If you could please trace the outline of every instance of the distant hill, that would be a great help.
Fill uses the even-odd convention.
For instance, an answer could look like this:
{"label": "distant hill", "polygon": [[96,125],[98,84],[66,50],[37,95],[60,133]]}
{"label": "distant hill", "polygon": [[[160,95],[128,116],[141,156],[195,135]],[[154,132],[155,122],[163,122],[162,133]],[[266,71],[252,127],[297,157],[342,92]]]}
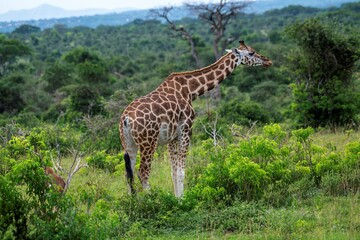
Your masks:
{"label": "distant hill", "polygon": [[[61,24],[70,27],[82,26],[94,28],[100,25],[122,25],[133,21],[136,19],[147,19],[149,16],[149,10],[135,10],[125,11],[125,9],[116,9],[112,10],[98,9],[90,9],[74,11],[70,11],[49,5],[42,5],[33,9],[15,11],[11,11],[0,15],[0,32],[11,32],[21,25],[26,24],[38,27],[41,29],[50,28],[57,24]],[[248,6],[245,13],[262,13],[269,10],[282,8],[291,5],[299,5],[311,7],[324,8],[333,6],[337,7],[346,2],[358,2],[355,0],[314,0],[310,1],[304,0],[256,0]],[[173,9],[171,19],[176,20],[186,17],[192,16],[187,10],[181,7]],[[7,21],[10,19],[15,19],[12,21]]]}
{"label": "distant hill", "polygon": [[19,21],[4,22],[0,22],[0,32],[11,32],[20,26],[26,24],[38,27],[41,29],[50,28],[57,24],[65,25],[69,27],[83,26],[88,27],[95,28],[100,25],[122,25],[131,22],[136,19],[146,19],[148,15],[148,10],[136,10],[134,11],[128,11],[121,13],[117,13],[101,14],[89,16],[70,17],[66,18],[56,18],[35,20]]}
{"label": "distant hill", "polygon": [[278,9],[286,7],[290,5],[299,5],[307,7],[325,8],[332,7],[339,7],[341,4],[349,2],[356,2],[359,0],[255,0],[249,7],[248,12],[257,13],[262,13],[269,10],[274,9]]}
{"label": "distant hill", "polygon": [[93,9],[71,10],[66,10],[62,8],[54,6],[48,4],[44,4],[34,8],[30,9],[26,9],[14,11],[9,11],[0,15],[0,22],[5,21],[23,21],[34,20],[45,19],[60,18],[64,18],[82,16],[88,16],[101,14],[105,14],[115,12],[122,12],[124,11],[135,10],[127,8],[121,9],[114,9],[110,10],[106,9]]}
{"label": "distant hill", "polygon": [[74,10],[70,11],[61,8],[46,4],[39,6],[35,8],[15,11],[11,11],[1,14],[0,15],[0,21],[15,21],[36,20],[43,19],[58,18],[62,18],[78,16],[91,15],[100,14],[104,14],[109,12],[109,10],[101,9],[94,9]]}

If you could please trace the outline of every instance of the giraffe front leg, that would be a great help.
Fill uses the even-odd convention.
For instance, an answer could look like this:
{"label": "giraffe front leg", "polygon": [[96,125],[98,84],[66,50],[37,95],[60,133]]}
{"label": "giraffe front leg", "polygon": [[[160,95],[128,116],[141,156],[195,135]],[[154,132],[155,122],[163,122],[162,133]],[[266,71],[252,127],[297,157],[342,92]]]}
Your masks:
{"label": "giraffe front leg", "polygon": [[177,196],[178,189],[177,178],[178,172],[177,174],[178,168],[177,167],[178,153],[179,143],[178,141],[174,141],[168,144],[168,148],[170,159],[170,161],[172,172],[171,172],[175,195]]}
{"label": "giraffe front leg", "polygon": [[177,190],[175,194],[176,197],[182,197],[184,192],[184,188],[185,170],[185,162],[189,144],[184,145],[180,143],[178,158],[176,166],[176,175],[177,179],[176,180]]}
{"label": "giraffe front leg", "polygon": [[182,197],[184,192],[184,188],[185,170],[185,161],[182,161],[178,163],[180,164],[177,168],[177,174],[176,172],[177,177],[176,182],[177,188],[175,194],[176,197]]}
{"label": "giraffe front leg", "polygon": [[176,197],[182,197],[184,192],[184,188],[185,170],[185,155],[184,155],[180,153],[182,151],[178,151],[180,152],[169,159],[171,159],[172,175],[173,182],[174,186],[174,192]]}
{"label": "giraffe front leg", "polygon": [[188,120],[184,122],[183,126],[181,127],[181,131],[178,154],[177,163],[177,191],[175,195],[179,197],[183,196],[184,192],[185,167],[185,162],[188,150],[190,143],[191,130],[192,122],[192,118],[189,118]]}
{"label": "giraffe front leg", "polygon": [[171,163],[172,171],[172,176],[174,187],[175,196],[178,197],[182,197],[184,192],[185,167],[185,161],[189,145],[190,137],[185,132],[183,137],[182,137],[180,142],[176,141],[173,142],[168,145]]}

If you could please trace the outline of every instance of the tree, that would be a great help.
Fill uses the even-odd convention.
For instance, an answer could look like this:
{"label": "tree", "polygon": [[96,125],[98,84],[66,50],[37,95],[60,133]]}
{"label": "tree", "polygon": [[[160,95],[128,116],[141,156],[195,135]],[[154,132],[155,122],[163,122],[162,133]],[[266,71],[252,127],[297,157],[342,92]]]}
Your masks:
{"label": "tree", "polygon": [[360,109],[360,98],[359,89],[357,90],[352,77],[355,67],[355,63],[360,57],[360,43],[356,34],[350,34],[356,32],[343,26],[340,27],[333,23],[323,23],[318,19],[309,19],[304,22],[295,24],[287,28],[286,35],[298,45],[298,49],[292,52],[289,57],[291,64],[290,66],[295,72],[296,81],[293,85],[293,111],[298,124],[306,126],[310,125],[314,127],[328,125],[345,125],[355,120],[356,116]]}
{"label": "tree", "polygon": [[56,90],[60,88],[69,84],[74,83],[74,68],[69,64],[61,61],[57,61],[51,65],[47,68],[46,69],[44,73],[43,78],[47,84],[45,88],[45,90],[52,93]]}
{"label": "tree", "polygon": [[38,27],[27,24],[24,24],[14,30],[12,33],[20,34],[24,35],[28,35],[32,33],[36,33],[41,31],[42,30]]}
{"label": "tree", "polygon": [[77,47],[69,52],[63,56],[63,58],[66,62],[77,65],[88,61],[92,63],[96,63],[100,62],[100,60],[99,56],[93,53],[87,49],[82,47]]}
{"label": "tree", "polygon": [[226,39],[224,40],[226,28],[231,19],[235,17],[245,9],[250,3],[250,1],[232,1],[220,0],[218,4],[212,3],[207,4],[203,3],[185,3],[185,6],[195,13],[196,13],[200,20],[204,21],[205,23],[209,25],[211,30],[213,34],[213,48],[216,60],[220,58],[224,52],[227,44],[233,41],[233,39]]}
{"label": "tree", "polygon": [[163,18],[169,26],[171,30],[180,34],[183,38],[187,40],[187,41],[190,46],[192,58],[194,59],[197,68],[200,68],[200,62],[198,54],[196,50],[196,47],[194,39],[191,33],[187,30],[185,28],[183,25],[179,26],[175,26],[177,25],[171,20],[170,21],[169,15],[170,11],[174,9],[171,5],[170,7],[165,7],[158,9],[154,9],[150,11],[153,16]]}
{"label": "tree", "polygon": [[19,75],[11,75],[0,79],[0,114],[5,112],[13,114],[18,112],[22,110],[25,106],[26,105],[24,100],[22,96],[24,89],[23,85],[25,84],[25,80],[23,76]]}
{"label": "tree", "polygon": [[261,124],[268,123],[270,119],[269,115],[263,107],[257,103],[250,101],[243,101],[239,102],[239,99],[234,99],[227,102],[220,107],[219,112],[220,115],[225,117],[227,122],[234,123],[238,125],[243,125],[247,126],[253,122],[257,122]]}
{"label": "tree", "polygon": [[31,53],[31,49],[22,43],[18,40],[14,39],[9,39],[4,35],[0,35],[0,78],[4,76],[10,64],[12,64],[17,58],[18,57],[29,55]]}
{"label": "tree", "polygon": [[107,67],[104,60],[97,55],[99,54],[94,53],[87,49],[83,48],[76,48],[63,56],[63,59],[68,63],[75,65],[77,70],[77,73],[81,81],[87,83],[91,84],[95,84],[107,83],[109,79]]}
{"label": "tree", "polygon": [[74,88],[70,94],[70,100],[71,98],[70,106],[71,110],[83,113],[83,114],[87,114],[91,116],[101,113],[103,109],[100,95],[93,88],[88,85],[84,84],[80,85],[78,85]]}
{"label": "tree", "polygon": [[15,186],[11,181],[7,180],[4,176],[0,175],[0,230],[0,237],[3,238],[9,237],[10,234],[13,239],[27,239],[27,211],[26,213],[28,203],[20,194]]}

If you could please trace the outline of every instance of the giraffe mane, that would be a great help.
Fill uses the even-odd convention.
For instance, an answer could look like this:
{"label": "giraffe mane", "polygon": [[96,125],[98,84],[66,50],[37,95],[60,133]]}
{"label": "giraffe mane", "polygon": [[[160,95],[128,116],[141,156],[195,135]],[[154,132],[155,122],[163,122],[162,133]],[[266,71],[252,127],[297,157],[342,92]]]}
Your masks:
{"label": "giraffe mane", "polygon": [[228,53],[224,55],[214,63],[205,67],[202,68],[189,71],[179,72],[175,72],[171,73],[168,77],[169,78],[180,75],[191,74],[202,72],[207,70],[210,69],[216,65],[225,58],[229,56],[232,52],[230,49],[230,52],[226,52]]}

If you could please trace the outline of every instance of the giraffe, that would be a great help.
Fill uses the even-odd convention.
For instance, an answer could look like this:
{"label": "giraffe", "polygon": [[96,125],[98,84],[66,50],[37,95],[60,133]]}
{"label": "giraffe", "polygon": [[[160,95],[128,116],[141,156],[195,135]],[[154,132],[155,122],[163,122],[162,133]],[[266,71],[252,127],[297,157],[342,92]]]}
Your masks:
{"label": "giraffe", "polygon": [[245,45],[244,41],[239,41],[239,47],[227,51],[227,53],[216,62],[206,67],[192,71],[176,73],[170,74],[161,85],[149,94],[135,100],[126,107],[120,118],[119,129],[121,142],[125,153],[124,156],[127,182],[129,187],[129,191],[134,194],[135,190],[133,185],[134,181],[134,174],[137,154],[139,149],[141,159],[138,174],[143,189],[149,189],[149,178],[153,156],[157,146],[167,144],[170,158],[173,186],[174,184],[174,192],[176,197],[182,197],[184,189],[185,167],[185,160],[190,143],[191,131],[195,116],[194,110],[192,106],[192,101],[197,97],[212,89],[223,81],[240,64],[251,66],[260,66],[269,67],[273,64],[269,59],[259,54],[249,46]]}

